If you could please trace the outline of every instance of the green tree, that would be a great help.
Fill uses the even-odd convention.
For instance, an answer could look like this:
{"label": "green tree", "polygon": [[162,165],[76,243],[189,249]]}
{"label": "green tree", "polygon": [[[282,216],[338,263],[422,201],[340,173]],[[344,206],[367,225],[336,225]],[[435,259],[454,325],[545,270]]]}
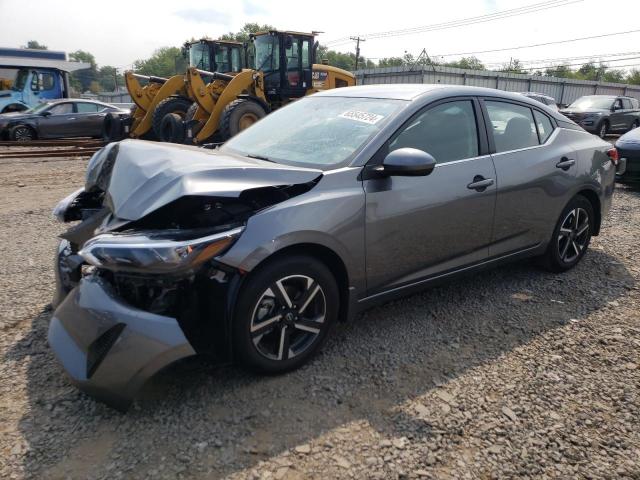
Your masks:
{"label": "green tree", "polygon": [[391,67],[404,66],[405,62],[403,58],[401,57],[387,57],[379,59],[378,64],[379,67]]}
{"label": "green tree", "polygon": [[250,34],[255,33],[262,31],[277,30],[272,25],[266,24],[261,25],[257,23],[247,23],[237,32],[229,32],[220,36],[219,40],[244,42],[248,41]]}
{"label": "green tree", "polygon": [[104,66],[99,68],[98,73],[98,80],[101,91],[116,91],[116,77],[117,79],[118,85],[123,86],[124,82],[122,75],[118,75],[116,67],[108,66]]}
{"label": "green tree", "polygon": [[604,72],[602,76],[601,80],[605,82],[618,83],[625,83],[625,79],[626,75],[624,70],[615,69],[611,69]]}
{"label": "green tree", "polygon": [[179,73],[183,73],[186,71],[188,64],[182,53],[180,48],[176,47],[162,47],[154,52],[152,56],[147,59],[134,61],[134,70],[138,73],[145,75],[149,75],[165,77],[169,77]]}
{"label": "green tree", "polygon": [[628,75],[626,79],[626,82],[630,84],[640,85],[640,70],[636,69],[632,69],[630,73]]}
{"label": "green tree", "polygon": [[455,61],[447,62],[443,65],[456,68],[476,70],[486,70],[485,66],[478,58],[474,56],[464,57],[460,59]]}
{"label": "green tree", "polygon": [[524,73],[526,74],[527,72],[523,67],[522,63],[517,59],[511,59],[508,64],[504,64],[500,71],[508,73]]}
{"label": "green tree", "polygon": [[88,63],[91,68],[74,71],[70,75],[70,82],[73,89],[79,92],[85,92],[91,89],[92,83],[96,81],[98,77],[96,58],[90,53],[82,50],[78,50],[69,54],[69,59],[72,61]]}
{"label": "green tree", "polygon": [[26,45],[25,45],[20,48],[35,49],[48,50],[48,48],[46,45],[42,44],[35,40],[29,40]]}

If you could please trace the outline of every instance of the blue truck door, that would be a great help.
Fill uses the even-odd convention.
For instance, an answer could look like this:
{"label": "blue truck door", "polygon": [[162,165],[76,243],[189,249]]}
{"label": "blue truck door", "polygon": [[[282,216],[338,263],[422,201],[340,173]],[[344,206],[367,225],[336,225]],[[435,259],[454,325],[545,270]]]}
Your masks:
{"label": "blue truck door", "polygon": [[62,84],[59,71],[51,70],[38,69],[32,71],[32,75],[30,87],[31,93],[40,101],[62,98]]}

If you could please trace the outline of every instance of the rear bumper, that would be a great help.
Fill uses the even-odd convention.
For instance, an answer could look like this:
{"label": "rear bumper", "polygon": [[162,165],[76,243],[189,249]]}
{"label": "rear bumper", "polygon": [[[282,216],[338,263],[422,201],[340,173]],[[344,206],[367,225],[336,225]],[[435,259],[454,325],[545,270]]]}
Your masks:
{"label": "rear bumper", "polygon": [[636,150],[629,150],[617,147],[620,160],[616,175],[616,180],[620,182],[640,182],[640,149]]}
{"label": "rear bumper", "polygon": [[98,277],[89,276],[83,278],[78,285],[67,295],[54,312],[49,328],[48,337],[49,344],[74,384],[82,390],[111,406],[120,410],[126,410],[145,381],[163,368],[176,361],[196,354],[175,318],[150,313],[125,304],[116,297],[108,284]]}

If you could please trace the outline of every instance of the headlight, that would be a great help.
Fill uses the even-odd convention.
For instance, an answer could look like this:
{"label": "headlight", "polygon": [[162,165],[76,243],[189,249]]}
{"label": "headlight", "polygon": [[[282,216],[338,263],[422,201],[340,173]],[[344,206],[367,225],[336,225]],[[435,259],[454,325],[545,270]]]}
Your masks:
{"label": "headlight", "polygon": [[80,188],[59,202],[54,209],[53,212],[54,217],[61,222],[66,222],[65,215],[71,204],[75,201],[80,194],[84,192],[84,188]]}
{"label": "headlight", "polygon": [[585,118],[594,117],[598,117],[603,115],[602,112],[590,112],[592,113],[587,113],[585,116]]}
{"label": "headlight", "polygon": [[199,265],[224,251],[239,237],[245,227],[240,227],[228,231],[196,239],[179,241],[163,239],[155,239],[146,234],[126,235],[103,234],[95,237],[86,243],[79,254],[84,259],[92,265],[111,270],[136,271],[152,273],[164,273],[190,269]]}

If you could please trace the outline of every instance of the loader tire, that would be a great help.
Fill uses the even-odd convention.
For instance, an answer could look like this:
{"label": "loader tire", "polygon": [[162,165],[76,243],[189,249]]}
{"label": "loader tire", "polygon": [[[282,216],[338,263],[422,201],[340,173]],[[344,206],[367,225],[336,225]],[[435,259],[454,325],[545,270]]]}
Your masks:
{"label": "loader tire", "polygon": [[189,108],[192,104],[191,100],[184,97],[175,96],[173,97],[169,97],[158,103],[153,112],[152,119],[152,129],[158,139],[163,140],[162,131],[162,121],[167,114],[174,113],[180,116],[180,118],[184,118]]}
{"label": "loader tire", "polygon": [[175,113],[169,113],[162,119],[162,132],[161,141],[180,144],[184,143],[185,137],[185,126],[181,117]]}
{"label": "loader tire", "polygon": [[198,104],[194,101],[191,106],[188,109],[185,115],[184,120],[186,122],[193,120],[195,116],[196,112],[198,108]]}
{"label": "loader tire", "polygon": [[258,103],[254,101],[245,99],[237,99],[226,106],[222,114],[219,131],[221,140],[225,141],[255,123],[266,115],[265,109]]}
{"label": "loader tire", "polygon": [[124,130],[123,123],[119,115],[112,113],[108,113],[105,117],[103,123],[102,133],[102,137],[105,142],[114,142],[122,140],[124,137]]}

